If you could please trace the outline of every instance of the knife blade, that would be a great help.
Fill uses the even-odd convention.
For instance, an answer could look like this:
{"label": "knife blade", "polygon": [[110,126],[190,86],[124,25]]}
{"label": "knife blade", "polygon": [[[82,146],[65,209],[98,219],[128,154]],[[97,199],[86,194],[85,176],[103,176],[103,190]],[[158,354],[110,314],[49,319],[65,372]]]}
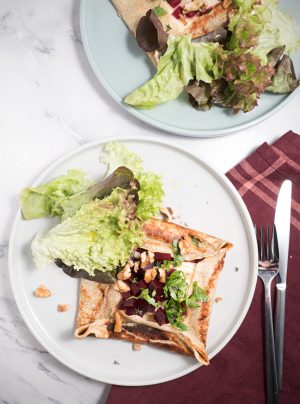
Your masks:
{"label": "knife blade", "polygon": [[278,196],[275,214],[275,228],[273,237],[277,237],[279,248],[279,272],[277,276],[276,283],[275,310],[275,347],[276,363],[279,391],[282,387],[283,361],[284,335],[285,313],[286,286],[289,248],[290,228],[291,211],[292,191],[292,184],[290,180],[285,180],[282,184]]}

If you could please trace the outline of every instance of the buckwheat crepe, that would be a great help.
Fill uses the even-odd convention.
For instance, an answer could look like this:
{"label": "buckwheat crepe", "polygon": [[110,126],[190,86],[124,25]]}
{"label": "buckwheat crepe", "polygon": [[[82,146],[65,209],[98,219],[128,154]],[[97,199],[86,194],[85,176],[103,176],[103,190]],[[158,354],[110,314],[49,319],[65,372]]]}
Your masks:
{"label": "buckwheat crepe", "polygon": [[[180,16],[178,19],[172,15],[174,8],[170,6],[167,1],[155,0],[112,0],[118,14],[123,20],[135,37],[137,27],[141,18],[146,15],[147,11],[156,7],[161,7],[168,13],[158,17],[163,26],[165,31],[169,34],[176,35],[181,35],[192,34],[193,38],[196,38],[222,27],[226,26],[232,7],[231,0],[199,0],[182,0],[180,6],[188,12],[198,11],[201,7],[205,7],[210,12],[206,12],[202,15],[195,15],[191,17]],[[156,65],[158,60],[154,52],[148,52],[148,55],[154,65]]]}
{"label": "buckwheat crepe", "polygon": [[[206,349],[206,340],[216,287],[218,278],[223,268],[226,252],[231,248],[232,244],[212,236],[168,222],[156,219],[152,219],[145,224],[144,229],[146,235],[143,249],[158,253],[172,253],[172,240],[180,240],[178,244],[185,261],[175,270],[183,271],[186,276],[190,292],[194,281],[205,290],[209,300],[201,302],[197,308],[189,309],[183,321],[189,330],[183,331],[169,324],[160,325],[155,321],[150,313],[146,313],[143,317],[136,315],[128,315],[118,307],[122,297],[117,285],[104,284],[82,279],[81,284],[75,333],[75,337],[82,339],[90,335],[100,338],[115,338],[145,344],[149,344],[183,354],[193,356],[201,363],[207,365],[209,361]],[[196,246],[191,240],[195,236],[199,242]]]}

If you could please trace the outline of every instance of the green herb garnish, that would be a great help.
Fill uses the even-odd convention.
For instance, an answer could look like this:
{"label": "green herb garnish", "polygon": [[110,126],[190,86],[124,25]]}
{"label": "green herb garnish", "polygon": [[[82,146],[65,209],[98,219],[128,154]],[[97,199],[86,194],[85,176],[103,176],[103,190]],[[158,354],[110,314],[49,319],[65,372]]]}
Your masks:
{"label": "green herb garnish", "polygon": [[172,28],[168,23],[166,26],[166,30],[167,32],[171,30]]}
{"label": "green herb garnish", "polygon": [[151,295],[149,293],[149,289],[146,288],[142,289],[140,294],[137,296],[132,296],[127,299],[143,299],[155,307],[157,307],[160,305],[155,301],[154,297],[156,293],[156,291],[153,291],[152,294],[152,298]]}
{"label": "green herb garnish", "polygon": [[167,12],[163,7],[157,6],[153,8],[153,12],[157,15],[156,16],[160,17],[166,15],[167,13]]}
{"label": "green herb garnish", "polygon": [[186,303],[189,308],[195,308],[199,307],[199,302],[206,302],[208,299],[208,297],[204,289],[200,288],[196,281],[193,284],[193,291],[191,295],[186,299]]}
{"label": "green herb garnish", "polygon": [[192,235],[190,235],[192,242],[198,247],[200,243],[200,242],[199,238],[196,237]]}
{"label": "green herb garnish", "polygon": [[179,240],[173,240],[172,245],[173,257],[174,255],[173,261],[173,265],[176,267],[180,266],[184,260],[184,258],[181,254],[179,244]]}

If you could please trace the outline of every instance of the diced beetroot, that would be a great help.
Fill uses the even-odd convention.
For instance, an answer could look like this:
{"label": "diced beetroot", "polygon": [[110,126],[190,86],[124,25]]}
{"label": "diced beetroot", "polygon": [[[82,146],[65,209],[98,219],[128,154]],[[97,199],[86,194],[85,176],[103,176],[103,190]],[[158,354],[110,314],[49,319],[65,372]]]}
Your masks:
{"label": "diced beetroot", "polygon": [[148,286],[150,293],[152,293],[155,289],[156,293],[156,294],[161,295],[163,294],[163,288],[164,284],[161,282],[155,279],[151,281]]}
{"label": "diced beetroot", "polygon": [[129,291],[127,292],[123,292],[121,293],[122,297],[124,300],[128,299],[131,295]]}
{"label": "diced beetroot", "polygon": [[154,296],[155,301],[158,302],[162,302],[166,300],[165,296],[162,294],[161,295],[157,294]]}
{"label": "diced beetroot", "polygon": [[154,318],[156,321],[160,326],[167,323],[167,318],[166,314],[165,309],[161,308],[159,308],[155,311]]}
{"label": "diced beetroot", "polygon": [[205,11],[199,11],[199,15],[201,16],[209,13],[212,9],[212,7],[207,8]]}
{"label": "diced beetroot", "polygon": [[184,14],[184,16],[188,18],[190,18],[194,17],[197,13],[197,11],[191,11]]}
{"label": "diced beetroot", "polygon": [[183,12],[183,10],[181,6],[177,7],[173,12],[172,15],[177,19],[178,19],[182,16]]}
{"label": "diced beetroot", "polygon": [[124,305],[124,301],[121,301],[118,307],[120,310],[126,310],[126,307]]}
{"label": "diced beetroot", "polygon": [[142,279],[138,281],[136,285],[139,287],[137,288],[143,289],[147,288],[147,286],[146,282]]}
{"label": "diced beetroot", "polygon": [[130,316],[130,315],[134,315],[137,314],[136,310],[137,309],[133,308],[129,307],[131,308],[126,308],[126,314]]}
{"label": "diced beetroot", "polygon": [[167,0],[167,1],[170,5],[170,6],[174,8],[178,6],[181,2],[181,0]]}
{"label": "diced beetroot", "polygon": [[150,304],[146,301],[142,299],[141,298],[138,302],[138,309],[142,312],[143,316],[144,314],[150,312],[148,313],[153,313],[155,312],[155,308],[154,306]]}
{"label": "diced beetroot", "polygon": [[175,268],[171,268],[167,271],[166,276],[168,277],[174,272],[177,270]]}
{"label": "diced beetroot", "polygon": [[132,295],[135,296],[136,296],[140,293],[140,289],[137,285],[137,283],[132,283],[130,286],[130,290]]}
{"label": "diced beetroot", "polygon": [[137,272],[137,276],[139,279],[143,279],[145,275],[145,270],[143,268],[139,268]]}
{"label": "diced beetroot", "polygon": [[143,269],[145,271],[149,269],[153,268],[154,264],[154,262],[152,263],[150,263],[146,265]]}
{"label": "diced beetroot", "polygon": [[161,261],[168,260],[172,260],[172,256],[171,255],[167,253],[155,252],[154,257],[155,261]]}
{"label": "diced beetroot", "polygon": [[132,307],[136,307],[136,303],[135,299],[131,299],[133,298],[129,299],[128,299],[124,301],[123,306],[127,308]]}

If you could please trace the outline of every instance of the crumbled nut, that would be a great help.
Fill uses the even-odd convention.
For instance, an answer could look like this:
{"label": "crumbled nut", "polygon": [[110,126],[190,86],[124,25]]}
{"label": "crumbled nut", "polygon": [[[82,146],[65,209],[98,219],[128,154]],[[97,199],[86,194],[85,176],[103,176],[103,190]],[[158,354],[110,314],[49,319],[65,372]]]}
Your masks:
{"label": "crumbled nut", "polygon": [[158,268],[159,278],[160,282],[165,283],[166,281],[166,270],[163,268]]}
{"label": "crumbled nut", "polygon": [[130,259],[128,262],[129,267],[132,268],[134,265],[134,261]]}
{"label": "crumbled nut", "polygon": [[140,351],[141,349],[141,345],[137,343],[133,343],[132,346],[133,351]]}
{"label": "crumbled nut", "polygon": [[117,310],[115,313],[115,319],[114,332],[119,333],[123,332],[122,331],[122,319],[119,312]]}
{"label": "crumbled nut", "polygon": [[45,285],[41,284],[38,288],[36,288],[35,292],[35,296],[42,298],[46,298],[51,296],[51,292],[50,291]]}
{"label": "crumbled nut", "polygon": [[151,268],[145,271],[144,280],[146,283],[150,283],[153,279],[154,280],[157,274],[157,272],[155,268]]}
{"label": "crumbled nut", "polygon": [[167,207],[167,208],[171,215],[172,219],[177,219],[179,217],[178,213],[174,211],[171,207]]}
{"label": "crumbled nut", "polygon": [[131,269],[127,263],[122,270],[118,273],[117,278],[120,280],[126,280],[130,278],[131,276]]}
{"label": "crumbled nut", "polygon": [[124,292],[126,292],[130,290],[130,289],[129,285],[122,280],[117,280],[117,284],[119,291]]}
{"label": "crumbled nut", "polygon": [[133,269],[136,274],[139,268],[140,264],[140,262],[138,261],[136,261],[134,265],[134,268]]}
{"label": "crumbled nut", "polygon": [[217,303],[223,300],[223,298],[221,297],[216,297],[215,300],[216,304]]}
{"label": "crumbled nut", "polygon": [[169,210],[167,209],[169,208],[162,208],[160,211],[162,215],[166,217],[166,221],[171,221],[172,217],[172,216]]}
{"label": "crumbled nut", "polygon": [[136,251],[134,251],[133,257],[136,259],[140,259],[140,255],[141,256],[140,252]]}
{"label": "crumbled nut", "polygon": [[69,310],[70,306],[69,304],[58,304],[57,309],[59,312],[65,312]]}
{"label": "crumbled nut", "polygon": [[148,250],[148,255],[149,263],[153,263],[154,262],[154,258],[155,254],[153,252],[149,251]]}
{"label": "crumbled nut", "polygon": [[140,257],[141,261],[142,264],[146,262],[147,260],[147,254],[145,250],[141,255]]}

